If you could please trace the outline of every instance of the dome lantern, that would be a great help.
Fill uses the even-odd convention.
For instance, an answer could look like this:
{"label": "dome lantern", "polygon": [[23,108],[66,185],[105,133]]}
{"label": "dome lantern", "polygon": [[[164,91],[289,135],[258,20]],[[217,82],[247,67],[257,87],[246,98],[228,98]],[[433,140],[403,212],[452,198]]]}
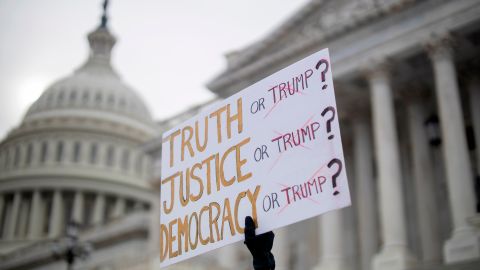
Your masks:
{"label": "dome lantern", "polygon": [[115,37],[109,32],[107,25],[108,19],[107,14],[108,0],[105,0],[103,4],[103,13],[101,17],[101,22],[97,29],[92,32],[88,35],[88,39],[90,47],[90,54],[88,59],[85,65],[80,70],[84,69],[84,67],[95,65],[98,66],[102,66],[112,71],[112,67],[110,65],[111,53],[116,41]]}

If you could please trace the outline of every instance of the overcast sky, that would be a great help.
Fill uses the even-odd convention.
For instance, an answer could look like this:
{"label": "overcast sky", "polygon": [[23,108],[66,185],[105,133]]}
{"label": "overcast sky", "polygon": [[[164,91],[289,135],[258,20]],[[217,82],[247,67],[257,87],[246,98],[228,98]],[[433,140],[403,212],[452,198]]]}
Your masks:
{"label": "overcast sky", "polygon": [[[208,100],[214,96],[204,87],[206,83],[225,68],[224,54],[248,45],[264,37],[303,6],[309,0],[167,0],[112,0],[109,6],[109,27],[118,40],[113,55],[113,63],[125,81],[135,88],[145,101],[155,119],[160,120],[182,111],[192,105]],[[86,34],[98,26],[101,14],[101,0],[0,0],[0,140],[13,127],[19,124],[27,109],[53,81],[72,73],[87,57],[88,49]]]}

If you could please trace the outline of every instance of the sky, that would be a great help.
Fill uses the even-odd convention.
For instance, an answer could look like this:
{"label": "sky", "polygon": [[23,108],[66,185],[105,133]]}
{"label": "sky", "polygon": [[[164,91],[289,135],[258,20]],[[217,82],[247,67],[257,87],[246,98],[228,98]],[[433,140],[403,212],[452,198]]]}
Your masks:
{"label": "sky", "polygon": [[[174,115],[196,104],[204,102],[214,97],[205,87],[206,83],[226,68],[225,54],[242,48],[265,37],[302,7],[309,0],[229,0],[143,0],[129,1],[112,0],[109,9],[109,28],[118,40],[113,52],[113,64],[124,80],[136,90],[146,103],[155,120],[161,120]],[[29,107],[49,85],[61,78],[70,74],[86,60],[89,50],[86,35],[97,27],[100,21],[102,0],[21,0],[0,0],[0,139],[4,138],[9,130],[18,125]]]}

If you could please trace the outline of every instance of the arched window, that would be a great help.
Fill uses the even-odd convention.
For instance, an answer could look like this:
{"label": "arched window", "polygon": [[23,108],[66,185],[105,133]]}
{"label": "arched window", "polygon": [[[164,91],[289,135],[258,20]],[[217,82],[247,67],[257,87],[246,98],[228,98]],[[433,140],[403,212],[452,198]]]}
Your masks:
{"label": "arched window", "polygon": [[77,93],[74,89],[70,94],[70,103],[73,104],[74,104],[77,96]]}
{"label": "arched window", "polygon": [[122,169],[126,171],[129,169],[130,155],[129,151],[127,150],[129,149],[124,149],[122,156],[122,160],[121,165]]}
{"label": "arched window", "polygon": [[89,97],[89,92],[87,91],[86,90],[83,94],[82,100],[83,104],[88,104],[90,96]]}
{"label": "arched window", "polygon": [[96,163],[97,159],[97,156],[98,148],[97,144],[93,143],[90,148],[89,162],[92,164]]}
{"label": "arched window", "polygon": [[40,162],[43,163],[46,161],[48,152],[48,146],[47,142],[43,141],[45,142],[42,142],[41,149],[40,158]]}
{"label": "arched window", "polygon": [[57,144],[55,158],[56,162],[60,162],[63,158],[63,153],[64,147],[62,146],[64,146],[62,141],[59,141]]}
{"label": "arched window", "polygon": [[20,150],[20,146],[17,145],[15,148],[14,153],[14,167],[17,167],[19,165],[20,161],[20,154],[21,156]]}
{"label": "arched window", "polygon": [[53,102],[54,96],[52,92],[49,92],[47,95],[47,105],[51,105]]}
{"label": "arched window", "polygon": [[114,165],[114,155],[115,153],[114,148],[113,146],[109,146],[107,150],[107,154],[106,165],[110,167]]}
{"label": "arched window", "polygon": [[74,143],[73,152],[72,161],[75,162],[79,162],[80,158],[81,145],[78,141]]}
{"label": "arched window", "polygon": [[57,99],[58,104],[62,104],[64,100],[64,96],[65,94],[62,90],[58,95],[58,101]]}
{"label": "arched window", "polygon": [[30,165],[32,160],[33,152],[33,144],[31,143],[29,143],[27,147],[26,157],[25,161],[26,165]]}

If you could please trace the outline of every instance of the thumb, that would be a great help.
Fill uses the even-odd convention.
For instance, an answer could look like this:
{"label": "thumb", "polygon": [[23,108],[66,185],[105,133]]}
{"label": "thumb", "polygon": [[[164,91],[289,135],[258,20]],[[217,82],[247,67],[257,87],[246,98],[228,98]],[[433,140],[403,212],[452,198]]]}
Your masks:
{"label": "thumb", "polygon": [[255,237],[255,225],[254,221],[251,216],[246,216],[245,219],[245,237],[246,239],[250,239]]}

